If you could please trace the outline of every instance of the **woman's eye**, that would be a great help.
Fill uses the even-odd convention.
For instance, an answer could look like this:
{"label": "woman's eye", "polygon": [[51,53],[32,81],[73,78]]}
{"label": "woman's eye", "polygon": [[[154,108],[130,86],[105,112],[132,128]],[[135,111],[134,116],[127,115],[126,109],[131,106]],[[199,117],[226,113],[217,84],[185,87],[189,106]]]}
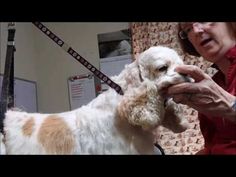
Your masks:
{"label": "woman's eye", "polygon": [[158,71],[162,72],[167,70],[168,68],[169,67],[165,65],[163,66],[159,68],[158,67]]}
{"label": "woman's eye", "polygon": [[184,29],[185,33],[187,34],[191,31],[192,27],[188,27]]}

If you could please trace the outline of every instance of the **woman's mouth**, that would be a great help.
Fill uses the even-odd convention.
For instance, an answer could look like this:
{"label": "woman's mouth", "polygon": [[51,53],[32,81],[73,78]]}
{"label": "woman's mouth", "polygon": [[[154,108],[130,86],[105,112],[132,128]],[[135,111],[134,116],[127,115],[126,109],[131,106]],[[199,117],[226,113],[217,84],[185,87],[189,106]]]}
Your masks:
{"label": "woman's mouth", "polygon": [[201,46],[205,46],[207,44],[212,41],[212,38],[208,38],[204,40],[200,43]]}

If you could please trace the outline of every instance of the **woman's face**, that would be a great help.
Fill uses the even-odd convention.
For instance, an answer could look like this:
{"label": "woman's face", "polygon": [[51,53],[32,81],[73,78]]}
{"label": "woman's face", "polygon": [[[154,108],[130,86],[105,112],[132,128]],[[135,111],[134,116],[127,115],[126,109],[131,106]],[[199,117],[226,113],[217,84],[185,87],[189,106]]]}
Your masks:
{"label": "woman's face", "polygon": [[193,45],[197,52],[206,59],[211,62],[215,63],[219,60],[223,58],[226,52],[236,44],[235,39],[229,29],[226,22],[186,22],[179,25],[181,25],[181,29],[186,33],[189,40]]}

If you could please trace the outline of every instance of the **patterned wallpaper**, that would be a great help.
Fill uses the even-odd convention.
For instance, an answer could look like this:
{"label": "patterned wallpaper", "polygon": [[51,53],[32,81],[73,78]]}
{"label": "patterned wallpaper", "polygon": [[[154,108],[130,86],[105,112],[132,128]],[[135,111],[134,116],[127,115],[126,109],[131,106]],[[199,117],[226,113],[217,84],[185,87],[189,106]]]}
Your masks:
{"label": "patterned wallpaper", "polygon": [[[210,75],[214,75],[215,70],[208,67],[212,64],[205,61],[201,57],[199,58],[187,55],[183,53],[177,40],[177,22],[136,22],[131,24],[131,30],[132,38],[133,52],[134,58],[140,53],[147,49],[151,46],[155,46],[160,45],[169,47],[175,49],[178,54],[183,58],[185,64],[189,64],[196,65],[202,69]],[[187,155],[194,154],[203,148],[204,142],[200,129],[199,124],[197,117],[197,111],[184,105],[184,113],[188,120],[190,124],[190,128],[182,133],[174,133],[167,129],[163,127],[159,127],[155,133],[156,135],[156,141],[164,150],[166,154],[175,155],[180,154]]]}

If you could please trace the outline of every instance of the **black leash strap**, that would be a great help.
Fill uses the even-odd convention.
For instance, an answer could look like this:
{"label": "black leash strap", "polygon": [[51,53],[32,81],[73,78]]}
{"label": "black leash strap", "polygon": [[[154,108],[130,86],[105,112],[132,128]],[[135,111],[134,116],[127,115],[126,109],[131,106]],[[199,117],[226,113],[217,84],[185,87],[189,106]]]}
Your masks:
{"label": "black leash strap", "polygon": [[67,44],[57,36],[43,24],[39,22],[33,22],[33,24],[45,34],[51,39],[59,46],[63,48],[62,49],[68,53],[75,59],[78,61],[94,74],[96,76],[103,81],[112,88],[116,90],[116,92],[122,95],[123,95],[123,91],[122,91],[121,87],[114,82],[108,77],[96,68],[94,66],[81,56]]}
{"label": "black leash strap", "polygon": [[2,84],[2,88],[0,104],[0,130],[3,134],[3,121],[5,117],[6,110],[14,106],[14,57],[15,47],[14,43],[15,31],[15,23],[8,23],[8,38],[6,56],[5,65],[3,79]]}
{"label": "black leash strap", "polygon": [[154,143],[154,146],[159,149],[159,150],[161,153],[161,155],[165,155],[164,149],[157,143]]}

